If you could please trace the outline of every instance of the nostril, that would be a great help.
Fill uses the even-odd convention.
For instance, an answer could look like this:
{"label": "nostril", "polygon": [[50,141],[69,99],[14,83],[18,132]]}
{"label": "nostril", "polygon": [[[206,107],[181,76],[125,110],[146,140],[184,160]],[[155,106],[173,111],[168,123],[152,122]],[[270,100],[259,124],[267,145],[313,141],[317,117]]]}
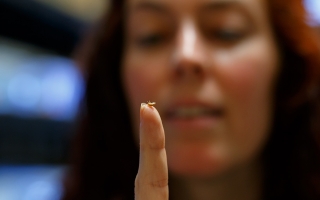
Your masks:
{"label": "nostril", "polygon": [[202,72],[202,71],[201,67],[197,66],[187,67],[180,66],[176,68],[175,72],[177,76],[181,77],[185,76],[189,75],[187,76],[192,76],[196,75],[197,76],[201,74]]}
{"label": "nostril", "polygon": [[201,69],[199,67],[195,66],[193,69],[194,74],[198,75],[199,74],[201,73]]}

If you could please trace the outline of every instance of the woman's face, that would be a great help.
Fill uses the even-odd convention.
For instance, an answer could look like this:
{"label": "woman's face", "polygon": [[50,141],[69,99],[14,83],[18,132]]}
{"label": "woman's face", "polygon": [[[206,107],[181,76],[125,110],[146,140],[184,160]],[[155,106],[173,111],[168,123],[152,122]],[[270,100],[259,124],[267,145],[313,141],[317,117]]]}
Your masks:
{"label": "woman's face", "polygon": [[156,102],[156,107],[161,115],[166,137],[166,146],[169,170],[172,174],[191,176],[214,176],[227,170],[255,160],[268,137],[272,114],[274,86],[278,70],[278,54],[277,49],[270,25],[266,3],[262,0],[132,0],[128,0],[125,25],[126,31],[126,37],[122,67],[122,79],[137,137],[139,133],[139,116],[140,104],[149,100]]}

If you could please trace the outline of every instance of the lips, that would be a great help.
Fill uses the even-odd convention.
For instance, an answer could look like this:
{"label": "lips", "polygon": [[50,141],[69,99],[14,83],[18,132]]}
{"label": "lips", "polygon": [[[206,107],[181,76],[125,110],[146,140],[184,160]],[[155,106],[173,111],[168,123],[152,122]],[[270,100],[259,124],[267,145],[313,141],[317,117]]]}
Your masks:
{"label": "lips", "polygon": [[165,114],[165,119],[168,123],[176,128],[181,129],[196,129],[211,128],[217,125],[217,123],[224,115],[224,109],[220,104],[206,103],[204,101],[191,100],[187,101],[183,101],[177,102],[171,105]]}
{"label": "lips", "polygon": [[206,117],[213,116],[218,117],[222,115],[222,109],[213,108],[202,106],[180,106],[176,108],[169,111],[167,115],[170,118],[175,118],[190,119],[200,117]]}

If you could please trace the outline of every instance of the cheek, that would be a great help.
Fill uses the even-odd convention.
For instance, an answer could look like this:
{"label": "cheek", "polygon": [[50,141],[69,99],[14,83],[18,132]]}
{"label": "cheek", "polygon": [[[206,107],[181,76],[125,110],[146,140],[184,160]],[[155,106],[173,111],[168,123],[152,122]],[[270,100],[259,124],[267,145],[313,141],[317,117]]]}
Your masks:
{"label": "cheek", "polygon": [[224,66],[219,69],[219,81],[221,85],[226,96],[230,97],[230,99],[237,99],[237,102],[241,103],[250,102],[263,93],[266,92],[268,86],[267,86],[270,82],[270,74],[259,60],[250,59],[250,58],[248,59],[244,59],[239,61],[235,61],[231,63],[230,62],[228,66]]}
{"label": "cheek", "polygon": [[127,67],[127,68],[124,73],[124,82],[125,88],[129,101],[135,104],[144,102],[148,100],[150,100],[145,98],[150,98],[152,92],[155,87],[155,82],[152,82],[152,75],[148,71],[143,69],[143,67]]}
{"label": "cheek", "polygon": [[269,43],[259,38],[240,46],[234,50],[229,52],[227,51],[223,51],[219,52],[214,56],[215,72],[226,96],[237,99],[237,102],[246,103],[254,103],[257,98],[271,97],[271,88],[275,78],[277,71],[278,58],[276,48],[273,46],[271,40]]}
{"label": "cheek", "polygon": [[124,81],[125,90],[127,94],[129,101],[140,105],[140,103],[145,102],[149,100],[152,101],[156,101],[157,94],[161,89],[164,82],[165,74],[164,67],[158,64],[154,63],[147,62],[143,63],[139,62],[135,63],[130,61],[130,64],[124,66],[123,76],[124,78],[123,83]]}
{"label": "cheek", "polygon": [[[238,109],[245,108],[249,111],[253,109],[263,109],[271,105],[273,90],[273,85],[277,69],[276,66],[276,58],[271,53],[265,52],[256,52],[243,50],[244,53],[240,53],[229,56],[229,59],[224,60],[218,57],[215,58],[216,61],[213,74],[215,74],[226,99],[226,104],[235,107]],[[258,48],[262,50],[267,48]]]}
{"label": "cheek", "polygon": [[276,69],[273,59],[268,59],[262,54],[259,55],[252,54],[236,59],[230,59],[228,63],[220,66],[216,73],[222,88],[223,93],[226,98],[227,112],[230,132],[228,140],[233,148],[233,156],[243,160],[245,156],[248,159],[253,157],[253,154],[257,154],[262,147],[268,135],[272,110],[273,81]]}
{"label": "cheek", "polygon": [[139,105],[143,102],[149,101],[157,101],[159,92],[163,89],[163,85],[167,82],[166,78],[168,72],[166,63],[163,55],[159,56],[145,56],[144,54],[140,55],[139,53],[129,52],[127,57],[124,58],[125,62],[123,66],[123,70],[122,74],[124,86],[125,91],[130,104]]}

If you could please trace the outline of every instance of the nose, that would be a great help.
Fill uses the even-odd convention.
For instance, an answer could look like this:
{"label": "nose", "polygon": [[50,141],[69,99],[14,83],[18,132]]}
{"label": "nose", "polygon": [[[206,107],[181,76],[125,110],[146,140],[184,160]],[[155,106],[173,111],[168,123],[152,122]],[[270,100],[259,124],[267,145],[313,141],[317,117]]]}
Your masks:
{"label": "nose", "polygon": [[204,75],[204,70],[203,59],[204,53],[201,46],[200,41],[199,35],[197,33],[196,28],[191,21],[187,21],[183,23],[177,36],[177,41],[173,58],[173,65],[174,73],[177,77],[182,78],[200,77]]}

